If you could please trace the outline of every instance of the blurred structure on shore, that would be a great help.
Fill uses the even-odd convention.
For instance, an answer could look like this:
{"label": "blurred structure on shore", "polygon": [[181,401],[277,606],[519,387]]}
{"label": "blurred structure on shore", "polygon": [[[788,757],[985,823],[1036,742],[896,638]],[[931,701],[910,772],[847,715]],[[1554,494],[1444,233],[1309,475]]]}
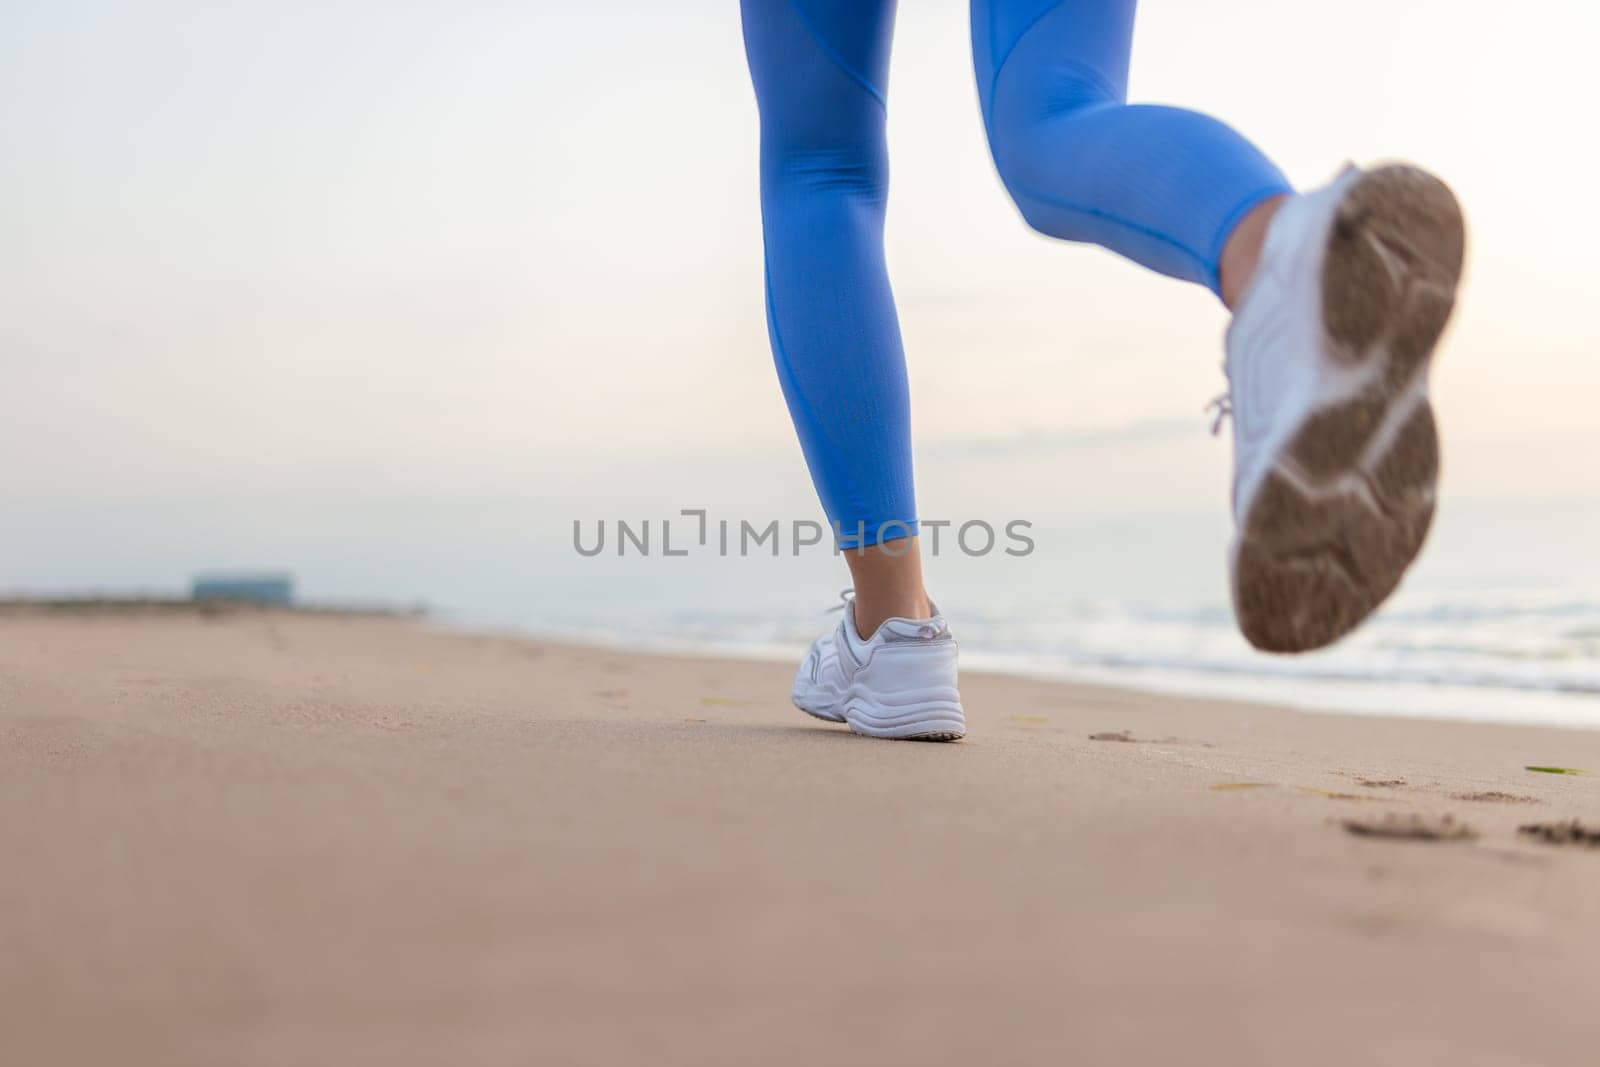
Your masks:
{"label": "blurred structure on shore", "polygon": [[286,572],[219,572],[196,575],[192,581],[191,598],[195,601],[220,601],[289,607],[293,602],[293,577]]}

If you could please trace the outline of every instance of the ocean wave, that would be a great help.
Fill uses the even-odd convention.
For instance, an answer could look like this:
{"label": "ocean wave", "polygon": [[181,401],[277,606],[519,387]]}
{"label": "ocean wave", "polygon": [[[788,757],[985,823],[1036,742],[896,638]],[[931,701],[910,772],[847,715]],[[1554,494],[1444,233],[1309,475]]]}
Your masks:
{"label": "ocean wave", "polygon": [[[1289,700],[1300,705],[1348,709],[1382,707],[1411,711],[1429,690],[1479,693],[1478,705],[1493,709],[1500,693],[1508,718],[1525,719],[1526,701],[1543,693],[1581,701],[1581,706],[1562,705],[1560,721],[1600,726],[1600,601],[1547,591],[1483,590],[1449,596],[1411,595],[1329,650],[1292,657],[1265,655],[1246,646],[1226,604],[1082,600],[1011,606],[1007,611],[960,610],[958,631],[968,660],[1011,672],[1060,677],[1089,677],[1138,686],[1157,676],[1180,688]],[[816,613],[674,611],[655,618],[634,614],[620,630],[614,618],[603,624],[562,628],[568,635],[603,641],[643,642],[654,647],[789,656],[802,649],[827,621]],[[1446,715],[1462,701],[1440,703]]]}

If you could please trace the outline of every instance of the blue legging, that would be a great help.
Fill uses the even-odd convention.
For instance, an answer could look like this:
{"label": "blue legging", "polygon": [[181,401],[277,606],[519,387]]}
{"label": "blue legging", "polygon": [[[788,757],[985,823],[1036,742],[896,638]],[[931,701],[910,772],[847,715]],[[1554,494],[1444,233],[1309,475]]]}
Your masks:
{"label": "blue legging", "polygon": [[[916,533],[908,393],[901,336],[884,260],[883,233],[888,181],[885,139],[886,80],[895,0],[741,0],[746,48],[761,115],[761,191],[769,332],[780,381],[818,494],[843,546],[870,545]],[[982,111],[992,155],[1003,183],[1029,226],[1053,237],[1101,245],[1163,274],[1217,288],[1221,246],[1237,220],[1261,200],[1290,190],[1285,177],[1263,154],[1229,127],[1204,115],[1175,108],[1125,103],[1135,0],[971,0],[973,51]]]}

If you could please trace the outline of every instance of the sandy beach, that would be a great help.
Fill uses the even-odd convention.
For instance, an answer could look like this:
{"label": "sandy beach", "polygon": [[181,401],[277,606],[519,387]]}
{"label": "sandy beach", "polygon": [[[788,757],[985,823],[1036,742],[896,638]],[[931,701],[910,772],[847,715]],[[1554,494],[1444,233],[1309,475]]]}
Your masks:
{"label": "sandy beach", "polygon": [[[420,621],[260,615],[98,618],[19,614],[0,621],[0,1064],[763,1064],[867,1063],[1570,1064],[1590,1061],[1600,1037],[1600,848],[1548,843],[1517,831],[1527,822],[1600,821],[1600,778],[1526,771],[1546,764],[1600,772],[1600,733],[1346,716],[976,675],[964,679],[971,736],[951,745],[867,741],[789,708],[785,664],[666,657],[434,631]],[[1407,841],[1350,832],[1414,817],[1476,836]]]}

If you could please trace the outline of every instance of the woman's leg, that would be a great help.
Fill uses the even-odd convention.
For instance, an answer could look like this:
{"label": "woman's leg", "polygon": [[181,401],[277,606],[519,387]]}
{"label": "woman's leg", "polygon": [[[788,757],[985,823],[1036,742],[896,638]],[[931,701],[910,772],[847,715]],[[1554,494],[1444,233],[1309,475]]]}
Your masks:
{"label": "woman's leg", "polygon": [[895,0],[741,0],[745,43],[761,117],[761,197],[766,259],[766,297],[770,338],[780,380],[818,495],[845,548],[856,581],[856,622],[865,636],[888,616],[923,618],[929,613],[916,546],[908,392],[900,332],[883,256],[883,230],[888,183],[884,104]]}
{"label": "woman's leg", "polygon": [[[1252,265],[1272,209],[1291,188],[1281,172],[1255,147],[1222,122],[1188,110],[1125,103],[1135,0],[972,0],[971,15],[975,67],[988,140],[999,174],[1028,224],[1041,232],[1064,239],[1098,244],[1164,274],[1203,284],[1232,301]],[[1237,229],[1241,243],[1224,251]]]}
{"label": "woman's leg", "polygon": [[1176,108],[1125,104],[1134,0],[972,0],[975,61],[989,141],[1002,179],[1028,222],[1049,235],[1102,245],[1162,273],[1210,286],[1235,312],[1225,343],[1234,433],[1233,506],[1237,531],[1229,552],[1231,592],[1241,633],[1258,648],[1286,653],[1324,647],[1357,625],[1391,594],[1423,543],[1433,515],[1440,450],[1428,393],[1428,365],[1451,310],[1463,260],[1465,233],[1458,204],[1444,183],[1412,165],[1389,165],[1367,173],[1352,167],[1322,190],[1294,196],[1280,172],[1251,144],[1217,120]]}

